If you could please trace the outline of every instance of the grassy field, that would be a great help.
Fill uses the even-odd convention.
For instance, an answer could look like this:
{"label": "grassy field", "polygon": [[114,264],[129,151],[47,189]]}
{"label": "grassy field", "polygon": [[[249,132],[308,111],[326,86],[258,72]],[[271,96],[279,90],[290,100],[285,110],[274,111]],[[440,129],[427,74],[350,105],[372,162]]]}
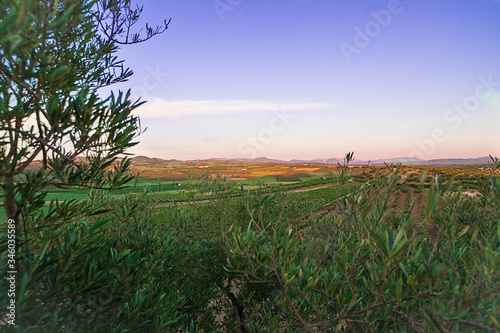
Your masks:
{"label": "grassy field", "polygon": [[[261,185],[283,186],[288,189],[322,183],[327,181],[336,173],[337,167],[329,165],[292,165],[284,164],[231,162],[225,164],[220,162],[200,166],[199,162],[194,165],[169,165],[165,166],[143,165],[136,165],[132,168],[141,174],[141,178],[136,182],[131,182],[126,188],[115,191],[113,195],[118,196],[128,193],[138,193],[142,191],[152,192],[151,196],[155,198],[178,198],[182,192],[186,190],[188,179],[196,180],[204,173],[220,174],[232,181],[247,188],[251,188]],[[490,174],[485,167],[480,166],[476,167],[443,167],[403,166],[401,179],[409,184],[418,184],[420,174],[427,170],[428,174],[427,182],[431,182],[434,176],[439,174],[444,177],[454,177],[459,182],[471,189],[476,181],[486,179]],[[61,200],[88,199],[88,190],[78,189],[68,189],[50,188],[46,197],[48,201],[55,199]],[[377,173],[383,174],[388,172],[385,166],[362,167],[356,166],[350,170],[352,175],[359,180],[367,179]],[[170,177],[173,173],[176,177]]]}
{"label": "grassy field", "polygon": [[[197,162],[193,164],[151,165],[133,165],[133,171],[141,175],[139,179],[130,183],[127,187],[111,193],[112,197],[120,197],[128,193],[140,193],[144,191],[148,192],[148,196],[158,204],[162,205],[167,203],[187,200],[186,193],[193,192],[195,197],[200,200],[209,200],[210,194],[199,196],[196,181],[205,174],[218,175],[225,177],[236,186],[231,190],[234,196],[241,196],[240,189],[241,184],[247,190],[264,186],[273,191],[292,191],[299,188],[305,188],[330,182],[337,173],[337,167],[332,165],[253,163],[216,161],[211,164],[204,162]],[[461,185],[464,190],[471,194],[478,193],[477,183],[486,179],[491,175],[491,171],[483,166],[430,167],[420,166],[402,166],[399,183],[404,185],[402,189],[416,188],[420,182],[420,176],[424,171],[428,173],[425,181],[428,185],[433,182],[436,175],[442,176],[445,180],[453,177],[457,184]],[[48,189],[46,206],[52,200],[88,200],[89,190],[83,189],[62,189],[53,187]],[[387,174],[390,170],[384,166],[352,166],[349,171],[356,181],[361,182],[372,177],[376,174]],[[0,207],[0,224],[6,221],[3,207]],[[316,190],[317,193],[328,193],[328,190]],[[396,199],[401,199],[399,194]]]}

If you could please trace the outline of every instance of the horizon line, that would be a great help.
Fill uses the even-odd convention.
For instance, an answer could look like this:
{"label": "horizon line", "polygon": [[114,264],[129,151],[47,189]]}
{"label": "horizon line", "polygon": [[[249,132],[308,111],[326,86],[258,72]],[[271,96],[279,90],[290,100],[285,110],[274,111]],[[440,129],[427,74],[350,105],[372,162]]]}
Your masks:
{"label": "horizon line", "polygon": [[[254,158],[238,157],[220,157],[198,158],[181,159],[172,157],[173,158],[167,158],[155,157],[144,155],[136,154],[135,156],[131,156],[131,158],[142,157],[153,159],[186,161],[201,161],[218,160],[249,161],[249,162],[260,159],[265,159],[273,161],[287,162],[296,161],[303,161],[308,162],[318,160],[343,160],[344,157],[326,157],[308,158],[297,158],[287,159],[275,158],[263,156],[259,156]],[[403,156],[382,158],[366,159],[360,158],[355,158],[353,162],[359,161],[366,163],[373,161],[394,160],[423,161],[421,162],[440,160],[465,160],[484,159],[488,159],[488,161],[491,161],[491,157],[495,158],[497,156],[491,155],[486,156],[468,157],[440,157],[436,158],[422,159],[415,157],[407,157]]]}

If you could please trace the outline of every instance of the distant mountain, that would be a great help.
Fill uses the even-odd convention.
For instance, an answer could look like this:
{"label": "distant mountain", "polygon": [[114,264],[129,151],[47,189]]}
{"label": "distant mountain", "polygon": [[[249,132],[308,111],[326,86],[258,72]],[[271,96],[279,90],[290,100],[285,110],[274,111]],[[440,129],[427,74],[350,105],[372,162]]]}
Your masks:
{"label": "distant mountain", "polygon": [[307,161],[305,160],[293,159],[287,162],[284,163],[296,164],[300,164],[307,163]]}
{"label": "distant mountain", "polygon": [[425,162],[424,164],[439,165],[484,165],[488,164],[492,162],[490,158],[491,157],[480,157],[478,158],[466,158],[444,159],[434,159],[426,161]]}
{"label": "distant mountain", "polygon": [[331,158],[325,159],[317,158],[305,162],[308,163],[313,163],[328,164],[332,164],[343,163],[343,159],[341,158]]}
{"label": "distant mountain", "polygon": [[427,161],[424,160],[412,157],[399,157],[395,158],[379,159],[371,161],[371,164],[385,164],[383,163],[391,164],[395,164],[400,163],[408,165],[417,165],[422,164]]}
{"label": "distant mountain", "polygon": [[144,165],[152,166],[156,166],[163,165],[166,163],[175,161],[177,160],[166,160],[158,158],[152,158],[145,156],[136,156],[132,158],[132,163],[136,166]]}
{"label": "distant mountain", "polygon": [[[309,160],[297,159],[293,159],[288,161],[276,159],[271,159],[266,157],[248,158],[215,158],[186,161],[181,161],[173,159],[169,160],[165,160],[157,158],[152,158],[144,156],[137,156],[132,158],[132,162],[135,166],[139,165],[158,166],[167,163],[173,163],[188,164],[196,162],[197,163],[205,163],[209,161],[219,161],[217,162],[233,161],[253,163],[265,163],[288,164],[332,164],[343,163],[343,158],[330,158],[324,159],[318,158]],[[398,157],[396,158],[390,158],[367,161],[363,160],[355,160],[350,164],[357,165],[372,164],[376,165],[385,163],[390,164],[395,164],[399,163],[407,165],[485,165],[491,162],[490,157],[466,158],[434,159],[427,160],[411,157]]]}
{"label": "distant mountain", "polygon": [[257,157],[257,158],[250,159],[252,158],[243,158],[231,159],[233,160],[245,162],[262,163],[287,163],[286,161],[275,159],[270,159],[266,157]]}

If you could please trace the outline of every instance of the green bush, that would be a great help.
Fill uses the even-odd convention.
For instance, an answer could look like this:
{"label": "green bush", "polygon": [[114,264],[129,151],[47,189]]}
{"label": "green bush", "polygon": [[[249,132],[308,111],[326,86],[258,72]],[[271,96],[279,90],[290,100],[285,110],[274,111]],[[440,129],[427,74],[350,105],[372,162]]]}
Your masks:
{"label": "green bush", "polygon": [[[81,216],[78,221],[65,224],[36,225],[37,232],[31,235],[29,253],[18,258],[22,271],[17,310],[21,315],[17,323],[19,331],[58,331],[81,332],[124,331],[129,330],[146,332],[163,330],[179,325],[179,320],[186,316],[182,313],[188,298],[175,291],[177,254],[183,250],[176,238],[162,232],[161,227],[151,222],[146,215],[151,206],[144,195],[131,195],[115,201],[96,195],[90,203],[83,203],[86,212],[107,210],[106,214],[98,216]],[[37,221],[49,221],[54,216],[53,211],[35,217]],[[61,203],[59,209],[66,205],[72,203]]]}
{"label": "green bush", "polygon": [[[235,274],[239,274],[242,287],[256,292],[247,292],[246,309],[247,318],[255,331],[282,331],[292,332],[312,330],[331,331],[468,331],[484,330],[494,331],[500,328],[498,314],[500,303],[500,241],[498,181],[492,178],[487,189],[489,200],[482,207],[477,200],[465,197],[459,192],[449,193],[451,182],[446,185],[438,178],[428,194],[425,219],[418,222],[406,215],[398,216],[390,211],[389,197],[398,178],[397,172],[379,179],[378,183],[354,189],[335,216],[322,219],[304,228],[289,221],[252,218],[246,227],[237,229],[228,244],[232,253],[230,265]],[[418,226],[429,223],[435,227],[436,235],[427,234],[426,229]],[[262,286],[266,286],[267,298],[264,303],[261,294]],[[375,194],[368,201],[364,199],[370,191]]]}

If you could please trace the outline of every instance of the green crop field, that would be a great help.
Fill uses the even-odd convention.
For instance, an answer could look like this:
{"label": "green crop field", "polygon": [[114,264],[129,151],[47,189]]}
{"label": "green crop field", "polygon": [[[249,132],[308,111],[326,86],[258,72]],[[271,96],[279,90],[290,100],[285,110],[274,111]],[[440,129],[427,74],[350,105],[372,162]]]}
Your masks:
{"label": "green crop field", "polygon": [[[187,180],[182,180],[174,181],[167,179],[158,179],[152,180],[143,178],[134,183],[133,181],[126,187],[122,189],[113,191],[111,194],[114,198],[129,193],[139,193],[143,191],[149,192],[151,198],[158,198],[163,199],[168,198],[177,200],[182,198],[181,193],[186,190]],[[269,185],[278,186],[285,185],[291,188],[304,186],[314,184],[313,180],[323,180],[324,176],[301,174],[300,175],[284,177],[269,175],[251,179],[243,180],[234,180],[235,183],[244,185],[245,189],[254,188],[263,185]],[[87,200],[89,196],[89,190],[81,189],[72,189],[48,188],[46,198],[47,204],[52,200],[57,200],[61,201],[68,200]],[[0,207],[0,220],[4,221],[5,219],[3,208]]]}

